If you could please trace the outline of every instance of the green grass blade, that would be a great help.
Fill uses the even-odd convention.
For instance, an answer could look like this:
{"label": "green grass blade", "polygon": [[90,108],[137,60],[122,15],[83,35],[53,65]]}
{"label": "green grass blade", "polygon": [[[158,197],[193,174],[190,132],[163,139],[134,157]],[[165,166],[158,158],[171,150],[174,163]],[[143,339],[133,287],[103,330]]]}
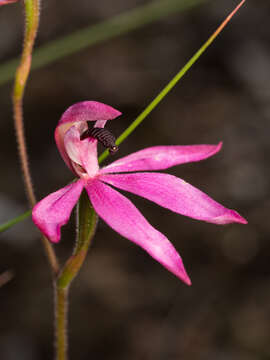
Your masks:
{"label": "green grass blade", "polygon": [[6,230],[20,222],[24,220],[30,216],[32,212],[33,211],[29,210],[28,211],[11,220],[10,220],[5,223],[1,225],[0,226],[0,232],[2,232]]}
{"label": "green grass blade", "polygon": [[[94,45],[124,34],[163,18],[175,12],[187,10],[208,0],[155,0],[148,4],[123,13],[101,23],[87,27],[86,28],[75,32],[67,36],[60,38],[40,47],[35,50],[33,55],[32,70],[36,69],[49,64],[55,61]],[[0,86],[11,80],[20,61],[17,58],[0,65]]]}
{"label": "green grass blade", "polygon": [[[156,107],[164,98],[175,86],[179,81],[187,72],[192,66],[200,57],[211,44],[231,19],[232,17],[238,10],[243,4],[246,0],[243,0],[230,14],[222,23],[218,28],[192,57],[162,90],[143,111],[131,124],[118,138],[116,141],[117,145],[121,144],[141,123]],[[108,149],[100,155],[99,160],[99,164],[107,158],[109,154]]]}

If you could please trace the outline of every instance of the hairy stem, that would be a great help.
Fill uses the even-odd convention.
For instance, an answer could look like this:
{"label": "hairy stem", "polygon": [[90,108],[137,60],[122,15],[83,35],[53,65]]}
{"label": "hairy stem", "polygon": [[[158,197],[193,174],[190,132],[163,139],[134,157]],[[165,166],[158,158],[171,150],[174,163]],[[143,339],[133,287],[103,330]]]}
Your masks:
{"label": "hairy stem", "polygon": [[77,216],[78,226],[77,239],[74,251],[72,255],[68,260],[59,274],[57,279],[55,282],[55,333],[56,355],[56,360],[67,360],[67,325],[68,307],[67,303],[68,299],[68,290],[72,281],[78,274],[85,260],[90,245],[95,233],[98,217],[92,207],[85,191],[83,191],[77,209]]}
{"label": "hairy stem", "polygon": [[13,94],[13,103],[15,127],[17,137],[19,154],[21,162],[22,169],[26,190],[30,205],[33,207],[36,201],[33,188],[29,166],[24,132],[23,115],[23,97],[25,88],[29,74],[31,65],[32,53],[39,22],[39,0],[24,0],[25,20],[25,33],[22,53],[20,65],[18,67],[16,73]]}
{"label": "hairy stem", "polygon": [[[31,208],[35,205],[36,201],[29,166],[24,130],[23,113],[23,99],[25,88],[30,71],[32,58],[32,52],[39,24],[40,0],[24,0],[25,20],[25,33],[21,60],[16,72],[13,93],[13,108],[15,129],[18,145],[18,149],[26,192]],[[58,263],[53,248],[47,239],[43,237],[42,242],[53,273],[58,273]]]}
{"label": "hairy stem", "polygon": [[67,360],[68,339],[67,338],[67,324],[68,302],[68,288],[63,288],[59,286],[56,281],[54,286],[55,292],[55,339],[56,355],[55,360]]}

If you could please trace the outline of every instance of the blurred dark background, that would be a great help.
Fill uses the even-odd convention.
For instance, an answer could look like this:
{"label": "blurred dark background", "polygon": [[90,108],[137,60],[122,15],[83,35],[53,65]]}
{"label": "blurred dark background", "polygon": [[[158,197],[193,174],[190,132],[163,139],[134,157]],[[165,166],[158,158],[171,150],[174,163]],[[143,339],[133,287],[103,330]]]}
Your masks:
{"label": "blurred dark background", "polygon": [[[175,167],[169,172],[185,179],[227,207],[238,210],[249,222],[247,226],[237,224],[220,226],[199,222],[170,212],[142,199],[128,195],[151,223],[167,236],[180,252],[193,283],[192,287],[187,287],[132,243],[122,238],[100,220],[94,243],[83,269],[71,288],[69,325],[70,359],[178,360],[182,359],[249,360],[270,358],[270,299],[269,242],[270,222],[269,173],[270,61],[269,1],[248,1],[219,37],[177,86],[133,134],[122,145],[117,157],[154,145],[218,143],[221,139],[224,144],[221,152],[209,160]],[[25,124],[31,168],[38,199],[68,183],[73,178],[59,155],[53,139],[54,128],[63,111],[73,103],[84,100],[102,101],[122,111],[123,117],[111,123],[110,129],[118,136],[203,43],[238,2],[233,0],[220,0],[207,2],[188,11],[171,15],[154,23],[93,47],[32,72],[25,95]],[[30,219],[1,234],[0,251],[0,273],[11,269],[15,277],[0,289],[0,360],[53,359],[53,305],[50,273],[37,232]],[[148,3],[144,0],[80,1],[64,0],[60,1],[46,0],[43,4],[37,46],[88,25],[97,23],[131,8]],[[0,150],[1,156],[0,223],[24,212],[28,208],[21,176],[13,127],[11,101],[12,83],[0,86],[1,132]],[[0,8],[0,61],[4,62],[20,53],[22,38],[22,6],[18,4]],[[62,261],[71,253],[75,233],[73,222],[62,231],[62,242],[55,247]]]}

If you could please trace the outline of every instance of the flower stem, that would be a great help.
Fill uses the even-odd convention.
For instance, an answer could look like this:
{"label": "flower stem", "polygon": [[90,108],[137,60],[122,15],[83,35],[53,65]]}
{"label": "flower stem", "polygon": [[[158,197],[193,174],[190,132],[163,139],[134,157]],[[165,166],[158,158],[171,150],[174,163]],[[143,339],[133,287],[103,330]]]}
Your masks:
{"label": "flower stem", "polygon": [[24,132],[23,117],[23,97],[25,88],[29,74],[31,65],[32,53],[39,22],[39,0],[24,0],[25,18],[25,32],[22,55],[20,64],[17,69],[15,79],[13,94],[13,103],[15,127],[17,137],[19,153],[27,195],[31,206],[34,206],[36,201],[33,188],[29,166]]}
{"label": "flower stem", "polygon": [[[40,0],[24,0],[25,20],[25,32],[21,60],[16,72],[13,93],[13,103],[14,121],[19,153],[26,192],[31,208],[35,205],[36,201],[29,167],[26,143],[25,139],[23,117],[23,99],[25,88],[30,71],[32,59],[32,52],[39,24]],[[54,274],[58,273],[58,262],[54,251],[50,243],[46,238],[42,237],[42,241],[49,263]]]}
{"label": "flower stem", "polygon": [[85,191],[83,191],[77,209],[77,218],[78,226],[77,239],[74,251],[72,255],[68,260],[59,274],[55,282],[55,333],[56,355],[56,360],[67,360],[67,333],[68,291],[71,283],[77,275],[83,264],[87,254],[90,245],[95,233],[98,217],[91,205],[87,195]]}
{"label": "flower stem", "polygon": [[55,337],[56,355],[55,360],[67,360],[67,350],[68,346],[67,331],[67,323],[68,301],[68,287],[66,288],[59,287],[55,281],[55,288],[54,286],[55,292]]}

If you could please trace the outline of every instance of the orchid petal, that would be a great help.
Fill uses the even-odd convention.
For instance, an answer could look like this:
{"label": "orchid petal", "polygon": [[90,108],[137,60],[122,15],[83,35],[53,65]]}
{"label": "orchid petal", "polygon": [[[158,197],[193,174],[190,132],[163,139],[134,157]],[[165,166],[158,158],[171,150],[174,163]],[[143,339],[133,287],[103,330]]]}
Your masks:
{"label": "orchid petal", "polygon": [[100,176],[99,179],[122,190],[125,190],[145,198],[156,203],[161,206],[169,209],[175,212],[192,218],[216,224],[225,224],[235,222],[245,224],[248,222],[235,211],[224,207],[196,188],[179,178],[168,174],[156,173],[135,173],[133,174],[108,174]]}
{"label": "orchid petal", "polygon": [[[99,170],[97,155],[97,140],[92,138],[88,138],[82,141],[80,139],[80,133],[78,129],[73,125],[64,135],[64,144],[66,152],[68,156],[71,161],[74,172],[76,176],[83,177],[89,177],[93,176],[97,174]],[[76,164],[81,165],[76,167]]]}
{"label": "orchid petal", "polygon": [[50,241],[54,242],[58,242],[61,236],[60,231],[61,226],[66,224],[68,221],[73,208],[77,202],[79,198],[83,188],[84,184],[83,180],[78,180],[55,192],[49,195],[36,204],[32,212],[32,217],[33,221],[40,230]]}
{"label": "orchid petal", "polygon": [[64,135],[69,128],[75,124],[82,131],[83,128],[86,129],[86,122],[91,121],[98,121],[94,126],[105,127],[106,121],[114,119],[122,114],[115,109],[109,106],[99,102],[91,101],[84,101],[75,104],[69,107],[63,114],[59,121],[55,131],[55,140],[59,151],[64,160],[70,169],[73,170],[72,165],[65,148],[63,141]]}
{"label": "orchid petal", "polygon": [[214,155],[221,149],[222,144],[221,141],[218,145],[202,145],[180,146],[158,146],[147,148],[131,154],[116,161],[101,169],[101,173],[127,172],[140,171],[148,171],[166,169],[173,166],[185,163],[203,160]]}
{"label": "orchid petal", "polygon": [[184,268],[181,258],[173,246],[164,235],[152,227],[133,204],[125,197],[110,187],[97,180],[89,182],[86,186],[86,189],[95,210],[98,214],[106,223],[123,236],[140,246],[150,254],[155,259],[159,262],[166,268],[187,284],[191,284],[190,280]]}
{"label": "orchid petal", "polygon": [[67,130],[64,136],[64,143],[66,152],[71,161],[72,161],[80,165],[82,165],[81,156],[81,147],[86,143],[80,140],[80,133],[78,129],[74,126],[73,126],[68,130]]}

